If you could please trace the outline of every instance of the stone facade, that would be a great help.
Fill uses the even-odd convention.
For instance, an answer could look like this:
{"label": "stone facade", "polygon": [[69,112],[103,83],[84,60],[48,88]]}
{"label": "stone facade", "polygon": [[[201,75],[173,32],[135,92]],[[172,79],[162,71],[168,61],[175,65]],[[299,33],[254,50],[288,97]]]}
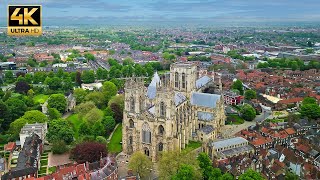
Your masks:
{"label": "stone facade", "polygon": [[[214,86],[214,78],[206,76],[198,78],[197,66],[193,64],[183,64],[178,63],[170,65],[170,73],[159,76],[156,72],[150,84],[147,88],[144,85],[144,79],[135,77],[128,79],[125,84],[125,104],[123,124],[123,152],[129,155],[136,151],[142,151],[154,161],[158,160],[159,152],[185,148],[189,141],[200,141],[205,142],[216,138],[220,129],[225,123],[224,103],[223,98],[220,94],[212,94],[202,93],[203,88],[209,86]],[[221,92],[220,88],[215,92]]]}

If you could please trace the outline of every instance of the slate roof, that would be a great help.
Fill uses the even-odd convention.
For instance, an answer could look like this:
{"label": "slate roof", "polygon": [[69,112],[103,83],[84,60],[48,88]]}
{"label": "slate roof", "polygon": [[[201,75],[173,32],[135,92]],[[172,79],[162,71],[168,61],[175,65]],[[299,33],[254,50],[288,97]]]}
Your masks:
{"label": "slate roof", "polygon": [[211,121],[215,118],[214,117],[213,113],[199,111],[197,113],[198,120],[207,121]]}
{"label": "slate roof", "polygon": [[147,97],[150,99],[154,99],[156,96],[156,89],[158,84],[160,84],[160,78],[157,72],[156,71],[152,79],[152,80],[147,89]]}
{"label": "slate roof", "polygon": [[23,148],[19,154],[18,160],[17,162],[17,166],[7,173],[2,176],[2,180],[6,180],[25,176],[29,175],[34,174],[37,172],[38,168],[38,159],[40,156],[40,152],[39,152],[42,141],[38,135],[36,134],[32,134],[32,135],[26,138]]}
{"label": "slate roof", "polygon": [[179,92],[175,92],[175,105],[177,106],[183,102],[187,99],[184,95],[185,94],[183,94]]}
{"label": "slate roof", "polygon": [[205,134],[209,134],[214,131],[214,129],[212,125],[207,125],[202,128],[198,130],[201,131],[205,133]]}
{"label": "slate roof", "polygon": [[196,81],[196,88],[198,89],[209,83],[209,82],[213,80],[213,79],[207,76],[204,76],[202,77],[197,80]]}
{"label": "slate roof", "polygon": [[213,142],[212,141],[211,146],[214,146],[216,148],[220,148],[227,147],[240,144],[242,143],[246,143],[249,142],[245,139],[241,137],[234,137],[236,138],[232,138],[219,141],[215,142]]}
{"label": "slate roof", "polygon": [[191,96],[191,105],[194,105],[204,107],[211,108],[215,108],[218,101],[220,101],[221,95],[213,94],[209,94],[205,93],[194,92]]}

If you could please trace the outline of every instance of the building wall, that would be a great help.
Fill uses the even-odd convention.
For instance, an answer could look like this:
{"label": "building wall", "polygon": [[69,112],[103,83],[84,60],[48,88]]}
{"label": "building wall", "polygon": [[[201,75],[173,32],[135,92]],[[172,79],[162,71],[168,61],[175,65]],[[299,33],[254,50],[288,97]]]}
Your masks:
{"label": "building wall", "polygon": [[[224,123],[225,118],[223,102],[223,97],[219,102],[216,109],[204,109],[200,107],[191,106],[189,100],[185,101],[177,106],[175,103],[175,91],[182,93],[190,100],[191,93],[196,91],[195,86],[197,75],[196,66],[184,66],[171,65],[170,82],[161,82],[162,84],[157,90],[156,98],[152,99],[148,99],[146,96],[146,89],[144,86],[144,80],[140,78],[132,78],[126,81],[125,88],[125,105],[123,123],[123,152],[127,154],[131,154],[136,151],[141,151],[148,155],[153,161],[157,161],[159,157],[159,152],[185,148],[189,141],[193,139],[191,134],[199,129],[196,112],[199,110],[213,112],[216,116],[214,122],[206,122],[206,124],[211,125],[215,128],[214,135],[211,137],[215,137],[220,128]],[[144,132],[151,132],[151,142],[143,142]],[[179,76],[179,81],[177,86],[175,86],[175,77],[177,71]],[[165,111],[164,115],[160,113],[160,107],[163,102]],[[182,73],[185,73],[185,88],[183,88],[182,81]],[[154,113],[149,113],[148,111],[152,106],[154,109]],[[164,130],[162,134],[160,129]],[[204,141],[209,140],[206,137]]]}

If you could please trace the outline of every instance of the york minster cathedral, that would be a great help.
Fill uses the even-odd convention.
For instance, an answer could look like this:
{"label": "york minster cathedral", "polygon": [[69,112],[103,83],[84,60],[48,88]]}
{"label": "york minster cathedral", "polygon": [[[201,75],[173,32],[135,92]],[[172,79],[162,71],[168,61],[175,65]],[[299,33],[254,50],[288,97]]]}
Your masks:
{"label": "york minster cathedral", "polygon": [[[133,77],[127,80],[125,84],[125,104],[123,124],[123,152],[129,155],[136,151],[141,151],[152,159],[152,161],[157,161],[161,151],[167,151],[185,148],[189,141],[199,141],[206,142],[210,139],[215,139],[218,133],[225,122],[225,118],[223,97],[221,94],[221,82],[215,83],[213,76],[201,76],[196,65],[189,63],[176,63],[171,65],[169,73],[160,76],[155,72],[151,82],[147,88],[144,84],[144,78],[138,77]],[[204,90],[209,87],[214,88],[214,94],[210,93],[204,93]]]}

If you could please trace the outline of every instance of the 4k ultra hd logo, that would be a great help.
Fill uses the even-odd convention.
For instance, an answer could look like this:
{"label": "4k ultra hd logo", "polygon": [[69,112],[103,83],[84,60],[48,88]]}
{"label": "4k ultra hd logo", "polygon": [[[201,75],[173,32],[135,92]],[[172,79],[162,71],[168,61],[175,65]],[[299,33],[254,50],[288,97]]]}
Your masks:
{"label": "4k ultra hd logo", "polygon": [[41,9],[41,5],[9,5],[8,8],[8,35],[17,36],[38,36],[42,34],[42,30]]}

